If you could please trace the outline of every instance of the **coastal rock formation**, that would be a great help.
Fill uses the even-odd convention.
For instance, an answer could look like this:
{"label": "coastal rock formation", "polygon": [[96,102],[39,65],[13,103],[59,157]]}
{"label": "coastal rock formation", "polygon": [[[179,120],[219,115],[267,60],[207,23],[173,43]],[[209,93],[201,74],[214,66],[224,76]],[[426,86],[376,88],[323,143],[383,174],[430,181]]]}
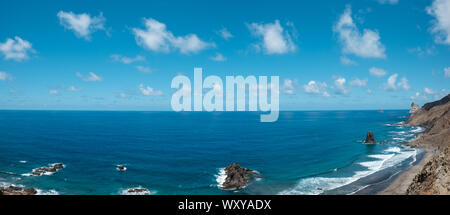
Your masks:
{"label": "coastal rock formation", "polygon": [[121,165],[117,165],[117,168],[115,168],[119,171],[126,171],[127,169],[125,166]]}
{"label": "coastal rock formation", "polygon": [[1,188],[0,186],[0,195],[33,195],[37,194],[37,191],[33,188],[25,188],[12,185],[9,186],[4,188]]}
{"label": "coastal rock formation", "polygon": [[224,183],[222,184],[222,188],[226,190],[233,190],[245,188],[247,186],[247,182],[252,179],[256,177],[259,173],[250,169],[245,168],[236,163],[232,163],[227,167],[225,168],[225,172],[227,176]]}
{"label": "coastal rock formation", "polygon": [[411,115],[405,124],[412,126],[422,126],[427,129],[410,145],[429,149],[435,153],[432,159],[426,164],[418,175],[416,175],[412,183],[407,190],[407,194],[450,194],[450,111],[450,94],[440,100],[426,104],[420,109]]}
{"label": "coastal rock formation", "polygon": [[368,131],[370,132],[367,132],[366,138],[364,142],[364,144],[376,144],[376,142],[374,138],[373,132],[372,131]]}
{"label": "coastal rock formation", "polygon": [[136,187],[134,188],[130,188],[122,192],[122,195],[148,195],[152,193],[148,190],[148,189],[140,187]]}
{"label": "coastal rock formation", "polygon": [[57,163],[50,166],[37,168],[32,171],[31,175],[34,176],[40,176],[44,174],[46,175],[51,174],[52,174],[65,167],[64,165],[60,163]]}
{"label": "coastal rock formation", "polygon": [[412,113],[410,114],[417,112],[420,108],[418,105],[413,102],[412,101],[411,107],[409,111],[409,113]]}

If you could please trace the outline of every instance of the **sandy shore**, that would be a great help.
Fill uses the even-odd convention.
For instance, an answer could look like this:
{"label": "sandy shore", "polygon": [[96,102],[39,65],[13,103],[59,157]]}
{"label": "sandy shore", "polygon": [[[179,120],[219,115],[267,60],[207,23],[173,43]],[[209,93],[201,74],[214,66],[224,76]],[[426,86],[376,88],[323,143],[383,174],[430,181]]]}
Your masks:
{"label": "sandy shore", "polygon": [[408,188],[413,181],[414,177],[422,170],[426,163],[428,163],[433,157],[435,153],[433,149],[425,148],[424,147],[425,153],[425,154],[418,164],[417,164],[413,166],[409,169],[402,173],[385,189],[378,193],[378,195],[405,195]]}

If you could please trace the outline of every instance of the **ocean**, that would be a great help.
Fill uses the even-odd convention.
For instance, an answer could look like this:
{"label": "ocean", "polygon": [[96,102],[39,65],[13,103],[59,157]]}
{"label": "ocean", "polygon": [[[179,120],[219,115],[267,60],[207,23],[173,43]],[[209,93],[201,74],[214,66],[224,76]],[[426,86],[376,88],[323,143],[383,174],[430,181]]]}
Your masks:
{"label": "ocean", "polygon": [[[14,185],[37,188],[40,194],[123,194],[126,189],[136,187],[146,188],[154,195],[191,194],[352,194],[378,181],[364,179],[390,169],[389,174],[395,174],[409,167],[417,159],[418,151],[404,146],[423,128],[405,126],[400,123],[408,118],[408,110],[388,110],[383,113],[368,111],[281,111],[277,122],[261,124],[259,112],[168,112],[122,111],[0,111],[0,186]],[[245,189],[234,191],[221,190],[219,186],[224,177],[222,169],[232,162],[236,162],[247,168],[258,171],[262,177],[249,183]],[[29,176],[33,169],[50,165],[54,163],[63,163],[65,168],[53,174]],[[376,140],[382,144],[362,145],[368,130],[373,131]],[[117,165],[126,165],[127,171],[117,171]]]}

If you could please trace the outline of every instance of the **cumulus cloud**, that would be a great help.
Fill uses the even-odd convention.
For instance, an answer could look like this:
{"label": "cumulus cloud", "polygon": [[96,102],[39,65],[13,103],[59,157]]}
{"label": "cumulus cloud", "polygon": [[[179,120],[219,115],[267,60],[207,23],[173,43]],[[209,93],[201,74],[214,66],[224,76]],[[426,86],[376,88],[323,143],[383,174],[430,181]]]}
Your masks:
{"label": "cumulus cloud", "polygon": [[4,43],[0,43],[0,52],[5,56],[3,57],[7,60],[12,59],[12,60],[21,61],[28,58],[29,51],[30,52],[35,52],[32,48],[32,44],[28,41],[24,40],[17,36],[15,36],[14,39],[8,38]]}
{"label": "cumulus cloud", "polygon": [[353,20],[351,15],[352,11],[350,6],[347,6],[344,12],[341,16],[339,20],[333,27],[333,31],[338,34],[339,39],[343,47],[342,52],[348,54],[354,54],[357,56],[365,58],[386,58],[384,45],[380,41],[380,36],[378,32],[373,30],[365,29],[361,33],[355,24]]}
{"label": "cumulus cloud", "polygon": [[136,62],[145,61],[145,57],[138,55],[134,57],[128,57],[116,54],[114,54],[109,57],[115,61],[120,62],[126,64],[130,64]]}
{"label": "cumulus cloud", "polygon": [[225,57],[220,53],[216,53],[216,55],[212,57],[210,57],[211,60],[219,62],[222,62],[227,60],[226,57]]}
{"label": "cumulus cloud", "polygon": [[228,40],[234,36],[224,27],[222,29],[217,32],[223,39]]}
{"label": "cumulus cloud", "polygon": [[450,78],[450,67],[446,67],[448,68],[444,68],[444,77],[446,78]]}
{"label": "cumulus cloud", "polygon": [[410,89],[410,85],[408,84],[408,80],[404,77],[403,76],[398,84],[399,87],[405,89],[403,90],[408,90]]}
{"label": "cumulus cloud", "polygon": [[378,77],[382,77],[386,75],[387,73],[387,71],[383,69],[374,67],[373,67],[369,69],[369,73],[374,76]]}
{"label": "cumulus cloud", "polygon": [[285,79],[283,84],[282,89],[283,93],[288,94],[294,94],[294,82],[290,79]]}
{"label": "cumulus cloud", "polygon": [[358,78],[356,78],[351,81],[349,83],[350,86],[363,87],[367,86],[368,79],[364,79],[362,80]]}
{"label": "cumulus cloud", "polygon": [[[259,48],[262,47],[266,54],[284,54],[289,52],[293,52],[297,49],[294,43],[293,44],[291,33],[283,28],[280,24],[279,20],[275,20],[274,23],[261,24],[257,23],[252,23],[247,25],[252,34],[262,39],[261,43],[253,44]],[[292,23],[289,24],[292,25]]]}
{"label": "cumulus cloud", "polygon": [[432,21],[432,26],[430,30],[435,36],[435,42],[450,45],[450,0],[434,0],[431,6],[428,6],[426,9],[427,13],[435,18],[436,19]]}
{"label": "cumulus cloud", "polygon": [[147,96],[159,96],[163,94],[162,91],[156,91],[152,88],[149,86],[144,87],[143,83],[142,85],[141,83],[139,86],[139,89],[142,94],[142,95]]}
{"label": "cumulus cloud", "polygon": [[400,1],[398,0],[379,0],[377,1],[381,4],[396,4]]}
{"label": "cumulus cloud", "polygon": [[429,95],[430,95],[437,93],[433,90],[429,88],[424,88],[424,92]]}
{"label": "cumulus cloud", "polygon": [[13,77],[13,76],[8,73],[1,71],[0,72],[0,81],[11,80],[15,79]]}
{"label": "cumulus cloud", "polygon": [[304,85],[303,86],[305,92],[311,94],[322,94],[322,96],[326,97],[330,97],[330,94],[326,91],[327,87],[327,85],[324,81],[323,83],[314,81],[315,80],[311,80],[308,84]]}
{"label": "cumulus cloud", "polygon": [[83,38],[90,41],[90,35],[94,32],[98,30],[104,30],[104,24],[106,20],[100,12],[99,16],[92,16],[86,13],[76,14],[72,12],[59,11],[57,14],[61,25],[65,28],[73,31],[77,37]]}
{"label": "cumulus cloud", "polygon": [[405,90],[409,90],[410,89],[410,85],[408,84],[408,80],[404,77],[402,77],[400,81],[397,83],[398,74],[396,73],[392,75],[387,79],[387,83],[385,85],[385,90],[389,91],[393,91],[397,90],[397,87],[401,88]]}
{"label": "cumulus cloud", "polygon": [[336,90],[336,93],[339,94],[346,94],[350,91],[346,88],[345,83],[346,83],[346,79],[342,77],[337,77],[339,78],[336,78],[334,82],[334,86]]}
{"label": "cumulus cloud", "polygon": [[136,68],[139,72],[146,73],[151,73],[153,70],[151,68],[143,66],[136,66]]}
{"label": "cumulus cloud", "polygon": [[173,50],[177,50],[184,54],[196,53],[200,51],[211,47],[215,47],[215,44],[202,41],[196,34],[190,34],[183,36],[174,36],[172,32],[168,31],[165,24],[151,18],[143,20],[147,29],[143,29],[133,28],[132,30],[135,36],[138,45],[155,52],[163,52],[167,53]]}
{"label": "cumulus cloud", "polygon": [[341,56],[340,58],[340,62],[344,65],[356,65],[358,64],[354,61],[345,56]]}
{"label": "cumulus cloud", "polygon": [[76,76],[80,78],[84,81],[91,82],[100,82],[104,80],[99,76],[92,72],[91,73],[90,71],[88,76],[84,76],[78,72],[77,71]]}

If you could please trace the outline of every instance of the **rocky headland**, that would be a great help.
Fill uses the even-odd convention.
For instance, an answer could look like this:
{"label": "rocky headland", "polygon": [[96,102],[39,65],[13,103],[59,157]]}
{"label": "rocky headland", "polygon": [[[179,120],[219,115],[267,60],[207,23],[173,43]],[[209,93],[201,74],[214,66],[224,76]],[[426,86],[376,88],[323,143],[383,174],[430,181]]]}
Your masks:
{"label": "rocky headland", "polygon": [[405,123],[407,125],[424,127],[425,131],[418,136],[415,140],[409,143],[410,146],[425,149],[427,153],[419,164],[403,174],[389,187],[380,194],[410,194],[414,195],[441,194],[450,194],[450,104],[450,94],[440,100],[433,102],[427,103],[420,108],[416,107],[414,103],[411,108],[412,113],[409,118]]}

